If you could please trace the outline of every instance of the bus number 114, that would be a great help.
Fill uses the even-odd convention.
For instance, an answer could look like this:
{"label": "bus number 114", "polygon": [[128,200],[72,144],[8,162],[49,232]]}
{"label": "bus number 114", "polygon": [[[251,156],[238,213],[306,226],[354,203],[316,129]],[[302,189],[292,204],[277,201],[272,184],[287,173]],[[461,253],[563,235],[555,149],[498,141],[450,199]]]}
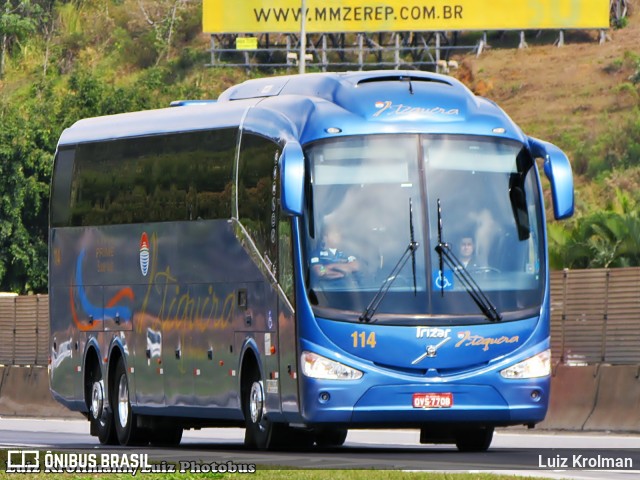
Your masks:
{"label": "bus number 114", "polygon": [[353,339],[353,347],[356,348],[360,347],[361,348],[365,348],[368,346],[375,349],[376,341],[375,332],[370,332],[367,336],[367,333],[363,331],[361,332],[354,331],[351,335]]}

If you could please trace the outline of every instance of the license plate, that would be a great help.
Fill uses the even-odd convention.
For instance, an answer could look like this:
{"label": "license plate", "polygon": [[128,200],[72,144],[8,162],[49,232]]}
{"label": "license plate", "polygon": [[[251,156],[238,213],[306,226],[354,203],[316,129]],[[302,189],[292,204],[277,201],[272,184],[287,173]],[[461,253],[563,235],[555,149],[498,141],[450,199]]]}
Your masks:
{"label": "license plate", "polygon": [[453,393],[414,393],[413,395],[412,404],[414,408],[449,408],[453,406]]}

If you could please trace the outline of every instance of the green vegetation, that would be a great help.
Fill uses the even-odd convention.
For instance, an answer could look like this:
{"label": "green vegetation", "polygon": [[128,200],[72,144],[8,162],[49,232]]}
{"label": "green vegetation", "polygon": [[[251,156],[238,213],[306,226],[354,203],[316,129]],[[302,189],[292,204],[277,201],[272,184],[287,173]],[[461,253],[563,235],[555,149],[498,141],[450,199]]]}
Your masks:
{"label": "green vegetation", "polygon": [[0,291],[29,292],[47,292],[47,219],[50,177],[54,150],[62,130],[81,118],[166,106],[173,100],[181,98],[210,98],[238,80],[227,72],[214,72],[204,67],[208,55],[206,44],[198,45],[201,17],[200,2],[159,0],[91,0],[85,1],[1,0],[0,9]]}
{"label": "green vegetation", "polygon": [[[328,478],[336,480],[514,480],[514,475],[501,475],[486,473],[477,473],[471,474],[453,473],[411,472],[387,471],[329,470],[258,470],[252,475],[232,474],[187,474],[139,474],[133,478],[130,474],[111,474],[107,476],[98,474],[65,474],[57,477],[72,480],[89,480],[107,478],[111,480],[129,480],[140,477],[146,480],[185,480],[202,479],[235,480],[241,478],[249,478],[259,480],[278,480],[282,479],[301,480],[324,480]],[[51,478],[51,474],[21,474],[20,478],[32,480],[43,480]],[[16,475],[0,472],[0,480],[11,479]],[[541,477],[530,477],[518,476],[518,480],[534,480]]]}
{"label": "green vegetation", "polygon": [[[259,470],[251,477],[261,480],[279,480],[283,479],[300,480],[323,480],[330,478],[333,480],[513,480],[515,476],[509,475],[501,475],[486,473],[475,473],[471,474],[461,473],[410,472],[390,471],[384,470],[380,471],[362,470],[320,470],[316,471],[310,470],[288,470],[284,471],[280,470]],[[225,475],[221,477],[224,480],[228,480],[232,478],[238,478],[238,475]],[[537,477],[518,477],[518,479],[527,480],[532,480]]]}
{"label": "green vegetation", "polygon": [[[193,0],[0,0],[0,291],[47,292],[47,217],[50,179],[53,155],[60,132],[80,118],[167,106],[173,100],[184,98],[215,98],[224,89],[247,78],[244,71],[209,67],[209,37],[201,32],[201,1]],[[640,56],[632,37],[625,51],[593,62],[593,69],[585,77],[600,75],[607,85],[590,80],[588,91],[554,84],[546,89],[557,93],[551,104],[572,106],[568,112],[545,114],[536,107],[521,118],[512,114],[518,105],[508,103],[515,98],[520,104],[535,105],[540,94],[532,84],[528,71],[519,77],[500,74],[487,62],[500,47],[496,39],[493,52],[478,61],[478,75],[487,79],[479,93],[498,101],[529,134],[554,141],[570,155],[577,178],[577,215],[570,221],[550,226],[552,267],[640,266],[640,243],[635,241],[638,221],[635,211],[640,201]],[[630,17],[617,25],[616,42],[623,44],[627,31],[636,32],[638,19]],[[536,68],[538,74],[546,70],[528,60],[519,63],[519,69]],[[611,99],[604,109],[588,103],[595,98]],[[497,58],[503,66],[512,63],[513,52]],[[584,57],[598,58],[600,51],[585,50]],[[590,48],[603,48],[594,43]],[[573,52],[567,58],[576,59]]]}
{"label": "green vegetation", "polygon": [[551,224],[549,229],[550,251],[550,261],[552,268],[600,268],[640,266],[640,221],[639,217],[640,194],[640,62],[636,56],[626,56],[612,68],[621,68],[626,64],[626,71],[632,70],[633,74],[614,88],[619,102],[626,103],[628,107],[620,107],[619,115],[609,112],[603,121],[604,131],[594,137],[585,125],[573,121],[576,130],[563,132],[556,142],[569,153],[576,178],[576,215],[567,222]]}

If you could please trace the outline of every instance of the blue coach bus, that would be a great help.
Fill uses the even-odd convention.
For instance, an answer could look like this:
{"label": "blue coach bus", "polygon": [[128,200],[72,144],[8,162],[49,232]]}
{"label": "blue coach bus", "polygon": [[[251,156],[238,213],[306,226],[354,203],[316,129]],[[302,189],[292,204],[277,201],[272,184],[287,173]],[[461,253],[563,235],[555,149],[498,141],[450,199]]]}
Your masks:
{"label": "blue coach bus", "polygon": [[223,92],[215,103],[178,102],[170,108],[81,120],[61,134],[54,163],[49,230],[51,389],[56,400],[89,418],[91,432],[105,445],[176,445],[188,428],[238,426],[246,428],[245,444],[258,449],[342,445],[350,428],[419,428],[421,443],[452,443],[464,451],[489,449],[495,426],[534,425],[545,418],[550,390],[550,305],[544,205],[537,159],[549,180],[555,218],[562,219],[573,213],[573,181],[568,159],[556,146],[527,136],[492,102],[476,96],[457,80],[436,74],[406,70],[282,76],[247,81]]}

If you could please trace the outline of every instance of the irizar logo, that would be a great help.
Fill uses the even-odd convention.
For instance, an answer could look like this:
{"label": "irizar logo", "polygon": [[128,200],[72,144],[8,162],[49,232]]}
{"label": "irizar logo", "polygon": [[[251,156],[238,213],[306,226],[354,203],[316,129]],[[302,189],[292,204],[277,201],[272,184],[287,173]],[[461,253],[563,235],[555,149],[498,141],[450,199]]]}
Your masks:
{"label": "irizar logo", "polygon": [[445,329],[436,327],[417,327],[416,338],[444,338],[449,337],[451,330],[450,328]]}
{"label": "irizar logo", "polygon": [[143,276],[147,276],[150,260],[149,243],[147,233],[143,232],[141,237],[140,244],[140,248],[139,259],[141,272]]}
{"label": "irizar logo", "polygon": [[438,349],[451,339],[449,335],[451,331],[450,327],[445,329],[436,327],[418,327],[416,333],[416,338],[438,339],[441,341],[434,345],[432,344],[425,346],[426,351],[414,360],[412,361],[412,365],[416,365],[426,358],[432,358],[436,356]]}

